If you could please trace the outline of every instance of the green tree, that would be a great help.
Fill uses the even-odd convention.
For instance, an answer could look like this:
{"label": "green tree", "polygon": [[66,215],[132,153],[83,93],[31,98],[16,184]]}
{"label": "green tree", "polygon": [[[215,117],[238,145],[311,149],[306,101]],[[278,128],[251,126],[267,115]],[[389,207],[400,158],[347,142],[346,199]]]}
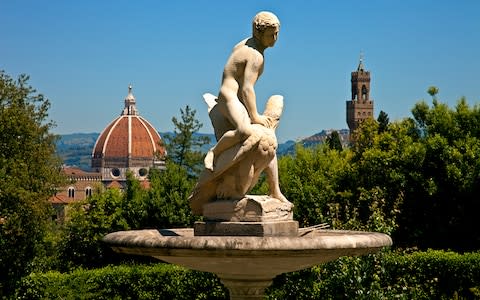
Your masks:
{"label": "green tree", "polygon": [[196,218],[192,215],[188,200],[188,197],[191,193],[196,180],[188,175],[186,169],[172,162],[167,162],[167,167],[165,171],[151,170],[149,177],[150,179],[150,187],[146,201],[148,216],[142,225],[152,228],[162,228],[183,227],[192,226]]}
{"label": "green tree", "polygon": [[438,94],[439,90],[438,88],[434,86],[430,86],[427,91],[427,93],[435,99],[437,94]]}
{"label": "green tree", "polygon": [[105,191],[93,194],[92,196],[83,201],[76,202],[70,206],[68,211],[69,219],[65,225],[65,233],[59,249],[62,263],[61,269],[66,270],[77,266],[90,267],[95,267],[107,264],[112,261],[112,252],[108,246],[103,244],[101,240],[106,234],[111,232],[130,229],[124,214],[124,196],[120,190],[116,189],[108,189]]}
{"label": "green tree", "polygon": [[342,174],[348,171],[348,161],[349,151],[342,151],[332,150],[324,145],[320,145],[312,148],[305,148],[298,143],[294,156],[284,156],[279,159],[279,167],[280,185],[285,196],[295,205],[294,212],[294,219],[300,222],[300,226],[309,226],[326,222],[330,224],[334,225],[336,216],[331,214],[329,206],[337,196],[338,192],[340,188],[338,184]]}
{"label": "green tree", "polygon": [[414,240],[423,247],[448,247],[461,250],[468,249],[478,249],[480,245],[480,234],[471,229],[477,227],[477,213],[480,208],[478,197],[480,190],[480,128],[480,105],[469,106],[465,98],[461,98],[453,109],[447,105],[434,98],[431,107],[423,101],[416,104],[412,110],[414,121],[418,131],[422,133],[421,141],[425,148],[425,159],[420,166],[423,177],[423,188],[419,188],[408,200],[403,218],[403,226],[408,228],[403,239]]}
{"label": "green tree", "polygon": [[377,119],[377,121],[379,124],[379,133],[381,133],[387,130],[389,123],[389,118],[387,113],[382,110],[382,112],[381,110]]}
{"label": "green tree", "polygon": [[[127,171],[127,178],[126,187],[125,191],[123,195],[122,210],[126,221],[130,228],[135,229],[141,229],[145,227],[145,221],[148,217],[149,212],[148,201],[148,193],[146,189],[142,187],[139,180],[134,177],[133,173]],[[151,169],[150,172],[151,172],[157,169]]]}
{"label": "green tree", "polygon": [[330,135],[327,137],[326,142],[329,148],[333,150],[342,151],[343,148],[342,145],[339,134],[336,130],[332,131]]}
{"label": "green tree", "polygon": [[146,188],[142,187],[139,181],[131,173],[127,174],[127,179],[125,191],[114,189],[101,190],[85,200],[72,204],[69,208],[69,219],[65,225],[64,236],[59,248],[61,265],[58,267],[63,270],[68,270],[75,267],[96,267],[124,260],[124,256],[114,254],[110,248],[101,241],[107,233],[124,230],[154,228],[167,228],[192,226],[195,218],[192,214],[187,200],[195,183],[195,179],[188,175],[186,169],[168,160],[165,172],[157,169],[151,169],[149,173],[150,187]]}
{"label": "green tree", "polygon": [[199,130],[203,125],[195,118],[196,110],[192,110],[188,105],[184,109],[180,109],[181,115],[181,121],[175,117],[171,118],[175,128],[173,134],[166,134],[164,137],[166,144],[168,156],[173,162],[187,169],[190,175],[197,175],[202,170],[203,154],[201,150],[201,147],[211,142],[209,136],[202,136],[197,134]]}
{"label": "green tree", "polygon": [[50,103],[42,94],[38,94],[28,83],[29,77],[21,74],[16,81],[3,71],[0,71],[0,271],[0,295],[7,292],[21,276],[28,272],[30,263],[34,258],[44,235],[45,229],[50,218],[50,207],[47,199],[54,193],[55,187],[62,183],[61,168],[61,162],[55,154],[55,136],[49,132],[54,123],[47,120]]}
{"label": "green tree", "polygon": [[379,133],[379,123],[371,119],[364,121],[356,133],[352,159],[350,163],[350,172],[345,174],[342,185],[351,196],[341,199],[340,207],[354,207],[356,211],[353,218],[344,217],[343,220],[350,222],[355,221],[365,229],[393,233],[398,227],[398,220],[406,193],[415,186],[422,177],[419,167],[423,162],[425,151],[423,145],[410,135],[413,125],[410,120],[395,122],[389,125],[386,131]]}

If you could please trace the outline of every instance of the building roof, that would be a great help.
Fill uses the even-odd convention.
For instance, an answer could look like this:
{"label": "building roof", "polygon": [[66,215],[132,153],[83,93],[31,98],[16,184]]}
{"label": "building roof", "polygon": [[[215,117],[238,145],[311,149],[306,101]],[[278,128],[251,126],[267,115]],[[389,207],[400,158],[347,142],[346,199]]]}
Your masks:
{"label": "building roof", "polygon": [[66,204],[74,202],[75,201],[71,198],[69,198],[64,195],[57,195],[57,194],[51,197],[50,196],[49,202],[53,204]]}
{"label": "building roof", "polygon": [[66,176],[72,179],[76,179],[77,180],[81,179],[86,180],[100,180],[101,178],[101,173],[97,172],[88,172],[81,169],[77,167],[68,166],[64,166],[66,167],[63,167],[63,171]]}
{"label": "building roof", "polygon": [[124,187],[117,181],[113,181],[111,182],[106,185],[107,188],[121,189]]}
{"label": "building roof", "polygon": [[135,166],[135,162],[141,161],[143,162],[148,161],[153,162],[158,157],[162,157],[167,153],[162,143],[161,137],[154,127],[145,119],[139,115],[136,106],[136,100],[132,93],[132,87],[129,85],[129,92],[124,101],[125,105],[120,116],[111,122],[102,132],[97,140],[92,153],[92,167],[97,167],[106,166],[110,163],[115,164],[115,167],[130,167]]}

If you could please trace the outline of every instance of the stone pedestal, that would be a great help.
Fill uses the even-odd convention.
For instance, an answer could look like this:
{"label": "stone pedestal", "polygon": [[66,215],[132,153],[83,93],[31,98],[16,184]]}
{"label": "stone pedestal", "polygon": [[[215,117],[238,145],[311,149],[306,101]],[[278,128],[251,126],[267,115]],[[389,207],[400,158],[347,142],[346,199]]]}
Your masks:
{"label": "stone pedestal", "polygon": [[194,232],[195,236],[258,236],[262,237],[275,236],[298,236],[298,221],[293,221],[292,204],[289,202],[283,202],[277,199],[267,196],[248,195],[239,200],[230,200],[214,201],[203,206],[203,213],[205,222],[196,222],[194,226]]}
{"label": "stone pedestal", "polygon": [[298,222],[296,221],[261,222],[214,222],[211,221],[207,222],[196,222],[194,225],[194,236],[254,236],[263,237],[298,236]]}
{"label": "stone pedestal", "polygon": [[284,202],[269,196],[247,195],[239,200],[219,200],[205,204],[203,207],[203,212],[204,220],[209,221],[242,222],[266,222],[289,221],[293,220],[292,203],[288,202]]}

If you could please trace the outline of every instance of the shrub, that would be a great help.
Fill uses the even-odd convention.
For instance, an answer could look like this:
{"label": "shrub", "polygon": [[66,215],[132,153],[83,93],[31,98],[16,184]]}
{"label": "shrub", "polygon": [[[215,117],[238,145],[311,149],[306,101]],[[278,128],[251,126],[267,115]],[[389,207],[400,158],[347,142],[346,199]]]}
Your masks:
{"label": "shrub", "polygon": [[[450,299],[454,298],[469,299],[477,299],[479,294],[480,270],[480,252],[460,254],[454,252],[429,250],[425,252],[386,252],[358,257],[343,257],[327,264],[296,272],[281,275],[274,279],[274,283],[266,292],[268,299]],[[181,267],[158,263],[160,264],[110,266],[94,270],[79,269],[69,273],[50,272],[42,274],[33,273],[23,279],[15,295],[15,299],[203,299],[227,299],[228,293],[214,274],[188,270]]]}
{"label": "shrub", "polygon": [[479,291],[480,273],[480,252],[460,254],[451,252],[429,250],[425,252],[402,253],[398,252],[387,252],[359,257],[344,257],[332,262],[306,270],[278,276],[271,287],[267,291],[269,299],[412,299],[450,299],[454,298],[471,299],[477,299]]}
{"label": "shrub", "polygon": [[151,299],[226,299],[227,293],[216,276],[212,274],[188,270],[178,266],[163,264],[152,264],[150,265],[136,265],[108,266],[100,269],[90,270],[78,269],[69,273],[62,273],[54,271],[42,274],[38,273],[33,273],[23,279],[15,295],[15,299]]}

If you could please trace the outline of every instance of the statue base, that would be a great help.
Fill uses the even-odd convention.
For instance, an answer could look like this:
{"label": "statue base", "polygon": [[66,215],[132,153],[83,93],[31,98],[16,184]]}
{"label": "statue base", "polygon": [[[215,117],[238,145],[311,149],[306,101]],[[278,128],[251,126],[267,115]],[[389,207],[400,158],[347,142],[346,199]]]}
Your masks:
{"label": "statue base", "polygon": [[194,236],[258,236],[262,237],[273,236],[298,236],[298,222],[293,220],[293,204],[267,196],[248,195],[239,200],[221,200],[208,203],[203,206],[203,214],[205,222],[196,222],[194,225]]}
{"label": "statue base", "polygon": [[194,227],[194,236],[254,236],[265,237],[298,236],[298,222],[296,221],[259,222],[208,222],[195,222]]}
{"label": "statue base", "polygon": [[293,204],[289,202],[283,202],[275,198],[269,196],[247,195],[245,197],[239,200],[220,200],[208,203],[203,206],[203,215],[205,221],[238,222],[265,222],[288,221],[293,220],[293,211],[292,213]]}

